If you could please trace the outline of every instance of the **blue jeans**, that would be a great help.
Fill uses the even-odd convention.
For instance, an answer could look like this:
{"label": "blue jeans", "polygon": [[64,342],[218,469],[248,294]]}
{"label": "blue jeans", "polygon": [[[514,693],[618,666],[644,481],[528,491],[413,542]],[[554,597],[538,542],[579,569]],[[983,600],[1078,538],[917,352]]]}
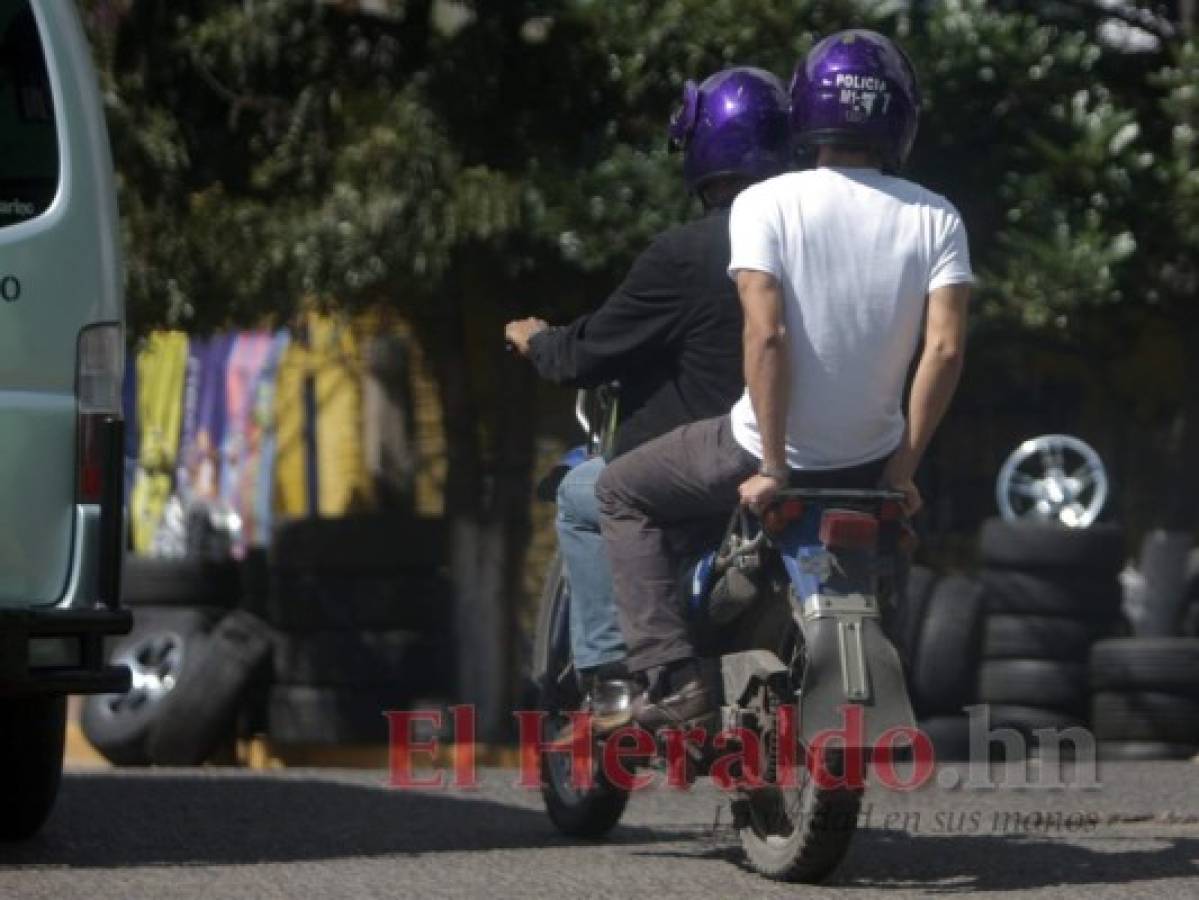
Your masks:
{"label": "blue jeans", "polygon": [[575,669],[586,669],[623,660],[626,655],[625,642],[619,625],[614,601],[611,569],[599,522],[599,512],[594,485],[606,465],[602,457],[594,457],[568,472],[558,489],[557,533],[570,589],[570,635]]}

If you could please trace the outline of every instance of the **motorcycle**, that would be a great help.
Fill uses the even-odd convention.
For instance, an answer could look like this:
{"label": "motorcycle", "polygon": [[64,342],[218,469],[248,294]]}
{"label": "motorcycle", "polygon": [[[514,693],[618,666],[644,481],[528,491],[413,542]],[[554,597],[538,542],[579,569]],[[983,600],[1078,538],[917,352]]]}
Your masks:
{"label": "motorcycle", "polygon": [[[899,655],[881,626],[884,610],[893,606],[911,533],[901,512],[901,494],[883,490],[787,489],[759,516],[735,509],[719,544],[688,563],[681,577],[681,591],[699,651],[718,674],[722,729],[718,738],[685,749],[687,780],[706,774],[738,775],[729,784],[732,820],[751,868],[772,879],[816,883],[830,875],[844,857],[856,827],[862,792],[861,778],[850,776],[898,731],[914,734],[914,719]],[[543,714],[543,742],[562,734],[588,705],[572,666],[569,636],[569,588],[558,556],[548,572],[539,610],[532,674]],[[630,792],[598,764],[583,783],[570,752],[541,753],[542,795],[550,818],[561,832],[574,837],[600,838],[619,822]],[[616,420],[617,392],[609,388],[580,395],[575,413],[588,435],[588,445],[573,449],[543,482],[539,495],[551,501],[565,472],[608,444]],[[751,741],[763,752],[742,755],[733,767],[715,751],[718,746],[744,748]],[[800,759],[798,771],[779,762]],[[668,754],[658,746],[658,763]]]}

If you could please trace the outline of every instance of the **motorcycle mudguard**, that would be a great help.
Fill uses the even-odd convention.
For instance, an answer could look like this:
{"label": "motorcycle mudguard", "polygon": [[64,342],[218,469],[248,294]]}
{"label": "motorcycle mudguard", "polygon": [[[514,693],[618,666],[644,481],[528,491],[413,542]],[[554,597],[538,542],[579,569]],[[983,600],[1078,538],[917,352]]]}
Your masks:
{"label": "motorcycle mudguard", "polygon": [[844,735],[848,745],[856,742],[856,727],[847,729],[849,718],[844,707],[853,706],[861,710],[860,747],[876,747],[886,732],[896,727],[915,728],[915,722],[898,653],[883,632],[876,617],[846,613],[833,613],[813,618],[804,613],[799,618],[807,652],[801,691],[798,698],[799,737],[806,743],[822,732],[833,730]]}
{"label": "motorcycle mudguard", "polygon": [[[799,738],[807,744],[820,733],[834,730],[851,746],[859,741],[862,748],[874,747],[888,730],[916,727],[899,654],[881,629],[879,603],[869,586],[871,561],[865,563],[843,554],[839,556],[799,534],[783,542],[783,559],[792,584],[793,613],[805,640],[806,658],[801,689],[798,698]],[[849,727],[848,705],[860,710],[861,728]],[[867,578],[853,577],[854,571],[867,570]]]}

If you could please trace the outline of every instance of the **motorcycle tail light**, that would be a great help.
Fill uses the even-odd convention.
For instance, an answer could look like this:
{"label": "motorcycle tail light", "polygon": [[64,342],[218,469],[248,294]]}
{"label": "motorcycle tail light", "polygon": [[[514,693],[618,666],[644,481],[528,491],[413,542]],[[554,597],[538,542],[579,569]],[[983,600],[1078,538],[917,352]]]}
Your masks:
{"label": "motorcycle tail light", "polygon": [[819,535],[821,543],[828,547],[837,547],[847,549],[863,549],[875,547],[877,541],[879,526],[879,520],[872,514],[858,511],[833,509],[825,512],[822,516]]}
{"label": "motorcycle tail light", "polygon": [[804,505],[802,500],[792,498],[784,500],[768,508],[762,515],[762,526],[769,534],[777,534],[784,530],[789,523],[802,518],[804,510]]}

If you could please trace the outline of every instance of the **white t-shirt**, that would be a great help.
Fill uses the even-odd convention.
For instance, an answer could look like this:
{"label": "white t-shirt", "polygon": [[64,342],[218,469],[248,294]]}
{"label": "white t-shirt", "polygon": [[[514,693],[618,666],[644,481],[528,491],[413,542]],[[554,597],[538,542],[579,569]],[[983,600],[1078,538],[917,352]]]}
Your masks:
{"label": "white t-shirt", "polygon": [[[973,282],[965,230],[957,210],[946,199],[913,183],[866,168],[823,167],[776,177],[745,189],[733,204],[730,221],[731,251],[730,276],[743,268],[773,274],[783,287],[791,385],[786,434],[787,463],[793,468],[815,470],[851,467],[887,456],[898,446],[904,427],[901,392],[920,337],[928,293],[941,286]],[[739,444],[760,458],[763,450],[748,390],[732,409],[732,431]]]}

